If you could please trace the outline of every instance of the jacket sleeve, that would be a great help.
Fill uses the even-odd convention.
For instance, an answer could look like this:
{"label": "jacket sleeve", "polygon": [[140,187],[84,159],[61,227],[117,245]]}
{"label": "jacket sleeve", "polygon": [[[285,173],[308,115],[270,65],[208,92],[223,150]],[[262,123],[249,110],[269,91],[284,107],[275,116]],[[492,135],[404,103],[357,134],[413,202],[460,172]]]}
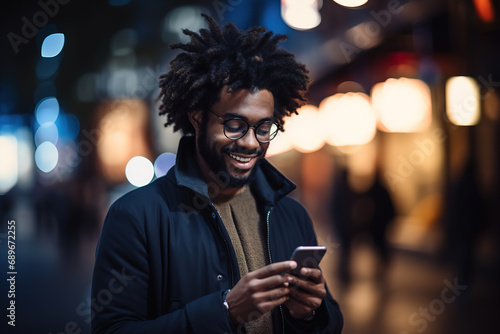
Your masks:
{"label": "jacket sleeve", "polygon": [[311,320],[307,321],[293,318],[285,307],[284,308],[285,332],[290,334],[309,333],[340,334],[343,327],[343,318],[338,305],[328,292],[327,295],[324,299],[321,306],[316,311],[315,317]]}
{"label": "jacket sleeve", "polygon": [[92,308],[91,321],[92,333],[147,333],[151,334],[160,333],[232,333],[229,317],[223,306],[223,291],[211,293],[188,303],[185,307],[170,313],[162,314],[158,311],[151,311],[169,307],[161,304],[163,299],[159,296],[152,296],[150,271],[153,265],[150,260],[144,214],[141,222],[141,214],[131,212],[129,206],[115,203],[110,209],[104,223],[97,249],[92,282]]}
{"label": "jacket sleeve", "polygon": [[[327,287],[327,294],[323,300],[321,305],[316,311],[315,317],[309,321],[302,320],[293,318],[289,313],[285,306],[284,311],[285,333],[318,333],[341,334],[343,326],[343,317],[339,306],[337,302],[331,295]],[[317,245],[317,241],[312,222],[310,217],[306,211],[298,202],[291,211],[294,217],[298,217],[298,223],[301,226],[296,229],[301,231],[302,245]]]}

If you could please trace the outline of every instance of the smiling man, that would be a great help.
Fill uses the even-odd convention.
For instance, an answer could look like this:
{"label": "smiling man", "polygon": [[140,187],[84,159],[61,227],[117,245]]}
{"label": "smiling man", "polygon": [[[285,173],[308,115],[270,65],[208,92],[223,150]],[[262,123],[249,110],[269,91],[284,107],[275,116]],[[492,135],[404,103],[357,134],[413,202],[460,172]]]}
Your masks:
{"label": "smiling man", "polygon": [[[261,27],[242,32],[230,23],[222,28],[210,17],[204,16],[210,28],[197,32],[183,31],[192,38],[189,43],[171,46],[183,50],[171,63],[170,71],[160,77],[161,99],[160,114],[167,117],[166,127],[172,125],[184,135],[179,144],[176,164],[167,174],[149,185],[131,192],[116,201],[108,212],[97,249],[92,288],[92,300],[96,301],[92,316],[92,333],[341,333],[343,322],[338,305],[329,293],[320,269],[302,268],[300,277],[287,273],[298,265],[289,259],[296,246],[317,245],[310,217],[301,205],[287,196],[296,187],[264,158],[271,141],[284,126],[284,117],[294,113],[303,103],[309,79],[305,67],[296,61],[293,54],[276,47],[286,36],[272,34]],[[127,285],[119,290],[109,288],[117,272],[127,277]]]}

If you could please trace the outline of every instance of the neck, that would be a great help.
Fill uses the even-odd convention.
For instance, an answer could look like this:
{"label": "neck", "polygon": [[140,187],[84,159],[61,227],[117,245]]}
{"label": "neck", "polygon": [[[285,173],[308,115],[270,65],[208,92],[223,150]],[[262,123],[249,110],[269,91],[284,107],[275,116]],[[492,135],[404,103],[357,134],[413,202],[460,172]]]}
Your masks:
{"label": "neck", "polygon": [[235,198],[236,198],[241,194],[245,192],[245,191],[248,187],[248,185],[246,185],[241,188],[233,188],[231,189],[236,189],[236,191],[231,193],[225,192],[220,192],[210,197],[211,201],[215,204],[218,204],[227,202],[231,201]]}

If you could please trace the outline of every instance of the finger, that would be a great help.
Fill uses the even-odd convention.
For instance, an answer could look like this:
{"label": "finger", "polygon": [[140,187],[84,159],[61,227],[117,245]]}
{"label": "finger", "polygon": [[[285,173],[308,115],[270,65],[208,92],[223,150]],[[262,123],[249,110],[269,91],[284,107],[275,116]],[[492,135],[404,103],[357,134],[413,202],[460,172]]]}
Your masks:
{"label": "finger", "polygon": [[289,282],[291,291],[300,290],[309,294],[310,295],[321,298],[325,296],[326,294],[325,284],[324,281],[317,283],[310,280],[298,277],[291,275],[287,275],[285,279]]}
{"label": "finger", "polygon": [[265,302],[270,301],[279,300],[284,297],[286,297],[287,298],[290,292],[290,288],[281,287],[265,291],[260,292],[255,294],[255,298],[256,300]]}
{"label": "finger", "polygon": [[286,283],[290,281],[290,279],[287,279],[285,276],[281,275],[272,275],[274,276],[264,278],[259,280],[260,283],[264,291],[265,290],[269,290],[278,287],[282,287]]}
{"label": "finger", "polygon": [[285,274],[284,277],[287,282],[293,286],[296,286],[302,288],[308,288],[309,286],[313,287],[316,285],[323,283],[322,281],[318,283],[304,276],[296,276],[292,274]]}
{"label": "finger", "polygon": [[314,284],[310,282],[301,280],[303,281],[296,281],[296,283],[291,283],[293,284],[290,288],[290,296],[303,301],[312,298],[319,299],[323,299],[326,295],[326,290],[324,284]]}
{"label": "finger", "polygon": [[309,312],[315,309],[319,308],[322,302],[322,298],[315,296],[309,294],[302,290],[291,290],[287,303],[294,306],[296,309],[309,310]]}
{"label": "finger", "polygon": [[260,279],[256,279],[252,281],[252,287],[251,287],[254,292],[261,291],[266,291],[270,290],[274,288],[286,287],[290,283],[291,279],[283,275],[275,274],[275,275],[268,277],[267,277]]}
{"label": "finger", "polygon": [[290,296],[290,297],[284,304],[287,308],[292,316],[296,318],[303,318],[309,314],[314,310],[318,308],[321,304],[318,305],[314,302],[309,303],[307,304]]}
{"label": "finger", "polygon": [[290,297],[286,296],[281,297],[281,298],[269,301],[264,301],[266,302],[259,303],[258,308],[261,312],[265,313],[280,305],[285,303],[288,299]]}
{"label": "finger", "polygon": [[295,278],[290,282],[291,286],[290,288],[292,292],[293,291],[300,290],[307,293],[308,294],[314,294],[316,289],[317,285],[306,279],[296,278]]}
{"label": "finger", "polygon": [[264,267],[259,269],[252,272],[252,275],[257,278],[264,278],[278,274],[293,269],[298,265],[295,261],[285,261],[281,262],[273,263]]}
{"label": "finger", "polygon": [[308,268],[304,267],[300,269],[300,274],[307,277],[307,279],[316,283],[322,283],[324,282],[324,278],[320,269],[316,268]]}

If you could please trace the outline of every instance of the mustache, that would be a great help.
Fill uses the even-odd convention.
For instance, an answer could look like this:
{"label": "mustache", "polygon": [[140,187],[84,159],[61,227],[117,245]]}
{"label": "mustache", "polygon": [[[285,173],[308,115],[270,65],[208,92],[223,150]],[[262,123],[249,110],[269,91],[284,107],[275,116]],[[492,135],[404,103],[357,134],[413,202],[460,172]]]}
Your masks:
{"label": "mustache", "polygon": [[239,154],[237,153],[248,155],[255,155],[258,157],[262,157],[264,153],[261,149],[247,149],[243,147],[237,146],[233,147],[224,147],[221,152],[228,153]]}

